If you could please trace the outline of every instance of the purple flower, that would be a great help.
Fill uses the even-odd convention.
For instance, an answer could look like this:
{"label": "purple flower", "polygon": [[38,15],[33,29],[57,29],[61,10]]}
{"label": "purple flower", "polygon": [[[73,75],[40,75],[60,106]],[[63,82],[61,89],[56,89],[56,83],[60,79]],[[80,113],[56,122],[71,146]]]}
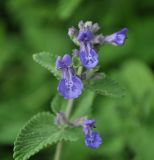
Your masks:
{"label": "purple flower", "polygon": [[96,121],[94,120],[85,120],[83,124],[83,130],[85,134],[89,134],[94,127],[95,129],[95,125]]}
{"label": "purple flower", "polygon": [[96,121],[94,120],[85,120],[83,124],[83,130],[85,134],[85,142],[86,146],[94,149],[98,148],[102,143],[102,139],[98,133],[92,130],[96,127],[95,126]]}
{"label": "purple flower", "polygon": [[86,43],[90,42],[93,38],[94,37],[92,32],[87,30],[88,31],[83,31],[79,32],[78,37],[77,36],[78,41]]}
{"label": "purple flower", "polygon": [[91,48],[89,44],[85,45],[83,44],[81,45],[80,54],[80,60],[83,65],[84,66],[88,69],[91,69],[95,67],[98,63],[98,55],[95,51],[95,50]]}
{"label": "purple flower", "polygon": [[70,56],[66,54],[66,55],[63,56],[63,58],[59,57],[57,58],[56,65],[57,69],[61,70],[62,72],[62,78],[59,83],[58,88],[57,88],[60,94],[66,99],[73,99],[78,97],[82,93],[83,87],[82,81],[76,76],[74,72],[72,66],[71,68],[72,61]]}
{"label": "purple flower", "polygon": [[85,142],[86,146],[94,149],[100,148],[98,147],[102,144],[102,140],[100,136],[97,132],[92,131],[90,134],[85,135]]}
{"label": "purple flower", "polygon": [[128,29],[126,28],[124,28],[118,32],[115,33],[105,37],[104,42],[109,43],[116,46],[120,46],[124,45],[125,41],[127,37],[127,35]]}
{"label": "purple flower", "polygon": [[95,50],[91,47],[91,43],[90,42],[92,41],[93,37],[94,37],[92,32],[87,30],[88,31],[84,31],[80,32],[79,33],[77,38],[80,43],[80,58],[81,62],[83,65],[84,66],[88,69],[94,68],[98,63],[98,55]]}

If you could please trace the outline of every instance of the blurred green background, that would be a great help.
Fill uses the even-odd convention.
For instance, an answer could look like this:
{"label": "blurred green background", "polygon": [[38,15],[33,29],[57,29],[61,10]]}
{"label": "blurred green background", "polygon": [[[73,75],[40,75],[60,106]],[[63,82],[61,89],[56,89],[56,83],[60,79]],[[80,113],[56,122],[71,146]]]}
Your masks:
{"label": "blurred green background", "polygon": [[[83,137],[76,143],[66,143],[63,151],[62,160],[69,160],[67,159],[79,160],[150,160],[154,159],[154,0],[57,0],[0,0],[0,95],[0,160],[11,160],[14,139],[27,120],[35,114],[41,111],[50,110],[50,102],[56,93],[57,80],[47,71],[32,60],[32,54],[37,52],[48,51],[54,54],[62,55],[65,53],[70,53],[74,46],[67,35],[68,27],[75,25],[81,20],[91,20],[100,24],[102,33],[109,34],[119,30],[124,27],[129,28],[128,38],[124,47],[103,46],[99,53],[101,69],[112,77],[116,79],[126,88],[127,94],[123,99],[115,99],[99,96],[93,96],[91,105],[95,117],[97,121],[97,130],[99,130],[105,142],[99,150],[92,150],[85,147]],[[51,160],[56,146],[54,146],[40,152],[40,153],[32,157],[31,160]]]}

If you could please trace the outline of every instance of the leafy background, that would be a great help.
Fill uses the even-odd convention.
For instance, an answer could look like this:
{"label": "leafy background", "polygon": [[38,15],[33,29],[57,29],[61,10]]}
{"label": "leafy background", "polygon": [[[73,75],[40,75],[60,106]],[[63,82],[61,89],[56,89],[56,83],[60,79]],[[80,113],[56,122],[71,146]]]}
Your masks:
{"label": "leafy background", "polygon": [[[67,35],[68,26],[76,25],[81,20],[91,20],[99,23],[102,28],[101,31],[105,34],[109,34],[126,26],[129,30],[127,44],[123,47],[104,46],[99,53],[101,70],[120,82],[126,89],[127,93],[125,97],[117,99],[108,97],[97,96],[90,93],[84,94],[85,98],[81,97],[82,103],[77,103],[76,107],[83,107],[83,111],[87,113],[88,104],[89,106],[88,113],[93,112],[97,122],[97,130],[99,130],[104,140],[103,146],[97,150],[93,150],[89,149],[84,146],[83,137],[77,143],[66,143],[63,151],[62,160],[70,159],[79,160],[83,159],[92,160],[98,160],[102,159],[111,160],[150,160],[154,158],[154,135],[154,66],[154,29],[154,0],[98,0],[96,1],[90,0],[6,0],[1,0],[0,5],[0,94],[0,160],[11,160],[13,152],[13,143],[17,134],[27,120],[40,111],[50,111],[50,103],[57,92],[56,87],[58,82],[51,74],[32,60],[32,54],[41,51],[47,51],[56,54],[62,55],[71,51],[74,46]],[[42,151],[30,159],[35,160],[43,160],[41,159],[51,160],[54,153],[55,145]]]}

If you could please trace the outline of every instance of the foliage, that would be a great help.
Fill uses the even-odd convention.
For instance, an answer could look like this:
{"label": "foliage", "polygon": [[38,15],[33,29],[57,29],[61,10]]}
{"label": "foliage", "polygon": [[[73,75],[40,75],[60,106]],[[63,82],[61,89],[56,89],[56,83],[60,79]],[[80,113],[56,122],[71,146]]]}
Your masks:
{"label": "foliage", "polygon": [[29,119],[29,121],[21,131],[15,142],[14,155],[14,159],[17,160],[26,160],[30,158],[30,157],[38,152],[42,149],[53,144],[63,140],[68,141],[75,141],[79,138],[78,137],[75,131],[63,128],[58,128],[55,124],[55,117],[51,114],[47,112],[45,113],[46,112],[35,115],[30,121]]}
{"label": "foliage", "polygon": [[99,73],[95,75],[88,80],[87,84],[87,88],[101,95],[113,97],[120,97],[124,96],[125,92],[124,93],[124,88],[121,87],[117,81],[112,80],[103,73]]}
{"label": "foliage", "polygon": [[38,63],[47,69],[55,76],[58,78],[60,77],[59,73],[56,68],[55,65],[55,63],[57,56],[55,56],[52,54],[44,52],[40,52],[42,53],[35,54],[33,55],[33,59]]}
{"label": "foliage", "polygon": [[[153,74],[154,54],[153,55],[154,48],[153,44],[154,38],[152,32],[154,25],[152,9],[154,4],[153,0],[126,0],[110,1],[106,0],[92,1],[85,0],[81,1],[77,0],[66,4],[66,0],[52,1],[11,0],[3,1],[0,2],[0,51],[1,55],[0,62],[0,86],[1,90],[0,105],[0,160],[8,160],[12,159],[13,142],[18,132],[28,119],[37,113],[44,110],[49,111],[50,107],[49,105],[56,95],[56,89],[57,83],[56,79],[32,60],[32,54],[41,51],[46,51],[51,52],[53,56],[66,53],[72,49],[73,43],[71,44],[66,32],[68,27],[76,24],[80,19],[97,21],[102,26],[102,31],[107,34],[116,30],[119,30],[121,26],[127,26],[129,30],[128,40],[125,46],[121,48],[116,48],[108,45],[102,48],[99,53],[101,72],[105,72],[111,79],[115,79],[126,89],[126,95],[124,98],[114,99],[99,95],[92,92],[83,94],[75,105],[76,112],[80,115],[82,107],[86,115],[93,110],[98,123],[97,127],[100,131],[104,141],[103,147],[96,151],[92,151],[84,147],[82,137],[75,143],[66,143],[63,153],[63,160],[72,159],[76,160],[83,159],[91,159],[122,160],[126,159],[145,160],[150,160],[154,158],[153,147],[153,140],[154,128],[153,124],[154,120],[153,116],[154,112],[153,88],[154,80]],[[52,152],[50,149],[50,158],[44,154],[49,149],[45,149],[39,154],[30,159],[51,159]],[[72,115],[73,119],[79,115]],[[89,106],[88,111],[84,108]]]}
{"label": "foliage", "polygon": [[[61,126],[62,127],[55,125],[57,117],[55,117],[52,115],[48,113],[43,113],[35,116],[30,120],[29,121],[21,131],[19,135],[18,135],[14,144],[14,154],[13,156],[15,160],[27,160],[32,156],[48,146],[52,145],[53,143],[57,143],[62,141],[63,140],[75,141],[78,137],[74,134],[77,133],[74,128],[70,128]],[[87,86],[89,89],[97,92],[100,94],[107,96],[113,96],[117,97],[121,96],[122,92],[118,84],[114,82],[107,78],[106,79],[106,75],[102,73],[97,73],[99,74],[94,74],[88,81]],[[80,98],[76,109],[74,115],[73,113],[73,118],[76,119],[82,116],[87,116],[84,114],[86,114],[90,113],[91,109],[91,105],[93,102],[95,94],[91,92],[87,92],[87,94],[83,95],[81,100],[81,98]],[[51,72],[54,76],[58,77],[58,72],[55,67],[55,59],[53,55],[49,53],[43,52],[36,54],[33,55],[33,59],[38,63],[44,67]],[[56,114],[63,111],[63,107],[65,103],[64,99],[60,99],[60,98],[61,97],[56,95],[52,102],[51,103],[51,107],[52,111]],[[57,122],[58,124],[58,119]]]}

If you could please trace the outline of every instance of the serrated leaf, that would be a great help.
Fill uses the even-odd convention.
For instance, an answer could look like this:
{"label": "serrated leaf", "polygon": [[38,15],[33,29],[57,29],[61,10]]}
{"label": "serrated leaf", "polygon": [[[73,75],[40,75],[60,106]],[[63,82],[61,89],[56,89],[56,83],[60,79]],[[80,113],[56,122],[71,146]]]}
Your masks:
{"label": "serrated leaf", "polygon": [[97,93],[98,94],[106,96],[115,97],[121,97],[125,95],[125,90],[120,86],[118,82],[113,80],[108,77],[103,73],[98,73],[96,74],[88,80],[88,83],[86,85],[87,88]]}
{"label": "serrated leaf", "polygon": [[56,56],[51,54],[47,52],[41,52],[37,54],[33,54],[33,58],[34,60],[35,61],[48,70],[55,76],[57,77],[58,80],[60,77],[60,75],[59,70],[58,72],[55,66],[56,58],[57,58]]}
{"label": "serrated leaf", "polygon": [[65,128],[58,128],[55,124],[55,117],[51,114],[47,112],[46,112],[35,115],[30,121],[29,119],[28,123],[25,126],[21,131],[16,140],[14,146],[14,154],[13,156],[15,160],[26,160],[30,158],[32,156],[37,153],[44,148],[48,146],[56,143],[59,141],[65,140],[66,141],[76,141],[78,138],[77,134],[74,131],[74,129]]}

